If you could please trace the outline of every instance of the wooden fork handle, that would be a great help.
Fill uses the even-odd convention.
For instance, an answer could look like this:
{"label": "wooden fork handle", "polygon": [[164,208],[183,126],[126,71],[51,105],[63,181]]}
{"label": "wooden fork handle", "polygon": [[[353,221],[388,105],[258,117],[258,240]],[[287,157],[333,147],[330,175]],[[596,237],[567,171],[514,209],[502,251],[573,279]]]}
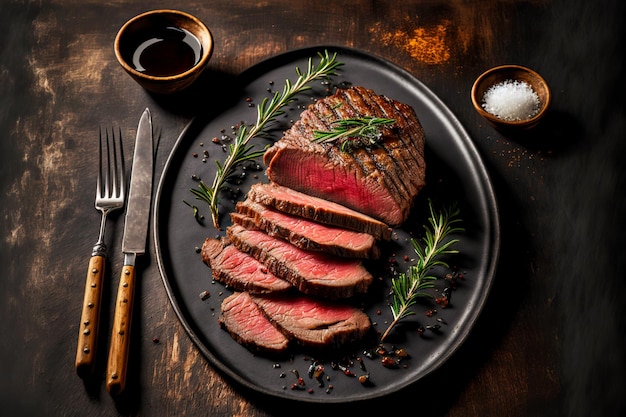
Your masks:
{"label": "wooden fork handle", "polygon": [[85,287],[81,318],[79,329],[75,366],[78,374],[82,376],[87,376],[92,373],[95,365],[96,350],[98,339],[98,331],[103,289],[103,284],[105,269],[105,257],[100,255],[95,255],[90,258]]}
{"label": "wooden fork handle", "polygon": [[124,265],[121,275],[118,289],[108,360],[106,379],[106,387],[108,392],[113,395],[121,393],[125,389],[130,343],[130,336],[136,275],[134,266]]}

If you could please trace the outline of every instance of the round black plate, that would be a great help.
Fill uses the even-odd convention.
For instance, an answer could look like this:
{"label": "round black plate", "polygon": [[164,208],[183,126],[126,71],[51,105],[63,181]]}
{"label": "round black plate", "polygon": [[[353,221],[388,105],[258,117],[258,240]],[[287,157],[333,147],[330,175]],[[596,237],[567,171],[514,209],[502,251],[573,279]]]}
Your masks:
{"label": "round black plate", "polygon": [[[213,366],[243,386],[267,395],[310,402],[348,402],[381,396],[400,389],[434,371],[454,353],[467,337],[486,300],[494,274],[499,248],[499,223],[494,193],[485,168],[470,138],[453,114],[431,91],[412,75],[388,62],[354,50],[338,47],[317,47],[282,54],[252,67],[235,80],[231,93],[232,99],[218,111],[192,121],[181,134],[166,164],[155,198],[154,233],[158,265],[171,303],[188,334]],[[437,210],[458,203],[465,232],[456,236],[461,240],[456,247],[460,252],[449,260],[464,277],[457,282],[450,305],[445,309],[425,298],[415,308],[416,314],[397,328],[389,342],[404,349],[412,357],[396,369],[383,368],[380,358],[368,359],[361,354],[372,345],[356,348],[352,357],[362,356],[372,384],[364,385],[325,362],[325,374],[329,376],[322,387],[307,375],[312,358],[304,353],[295,352],[291,360],[278,361],[254,355],[234,341],[217,323],[221,301],[232,292],[220,284],[212,282],[209,268],[203,264],[197,251],[206,237],[221,234],[212,227],[208,209],[191,194],[190,189],[198,187],[194,175],[211,184],[215,171],[215,160],[223,160],[226,154],[221,145],[212,142],[214,137],[232,136],[232,127],[242,122],[253,123],[256,119],[256,105],[276,89],[282,89],[286,79],[295,80],[295,67],[306,69],[308,59],[312,58],[315,66],[319,61],[318,52],[337,52],[337,59],[344,64],[332,80],[333,86],[360,85],[412,106],[423,125],[426,138],[427,185],[417,198],[413,212],[405,225],[394,230],[394,239],[381,247],[384,253],[382,261],[367,266],[378,280],[364,306],[377,331],[384,332],[391,318],[387,295],[390,278],[394,273],[406,271],[415,256],[409,238],[420,237],[428,217],[428,199]],[[273,134],[276,139],[315,97],[322,97],[330,86],[318,81],[310,92],[300,96],[279,119]],[[249,170],[244,181],[231,187],[240,190],[242,199],[251,183],[266,180],[262,165],[260,171]],[[229,224],[227,213],[232,210],[236,198],[223,195],[221,227]],[[192,209],[182,201],[198,206],[205,218],[203,227],[194,219]],[[290,389],[296,378],[295,369],[306,383],[305,389]],[[420,336],[417,328],[440,325],[439,331],[428,330]],[[351,369],[358,375],[366,373],[356,365]],[[449,283],[442,278],[438,282],[438,290]],[[208,290],[211,296],[203,300],[199,294]],[[268,142],[257,140],[259,147]]]}

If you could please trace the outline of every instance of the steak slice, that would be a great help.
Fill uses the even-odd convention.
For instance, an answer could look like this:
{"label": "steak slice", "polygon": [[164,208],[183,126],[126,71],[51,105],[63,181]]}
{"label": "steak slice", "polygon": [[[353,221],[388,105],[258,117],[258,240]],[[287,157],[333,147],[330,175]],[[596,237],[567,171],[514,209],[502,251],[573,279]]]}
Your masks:
{"label": "steak slice", "polygon": [[236,206],[237,213],[232,213],[231,218],[233,222],[241,225],[246,228],[256,227],[264,231],[271,236],[279,237],[304,250],[321,251],[344,257],[365,258],[377,259],[380,254],[373,236],[368,234],[325,225],[300,217],[287,214],[250,200],[238,202]]}
{"label": "steak slice", "polygon": [[348,229],[369,234],[379,240],[390,240],[392,229],[385,223],[336,203],[296,191],[290,188],[273,183],[258,183],[252,185],[247,195],[248,199],[286,213],[329,225]]}
{"label": "steak slice", "polygon": [[[362,87],[353,87],[345,90],[340,89],[334,94],[316,102],[303,111],[299,120],[276,142],[266,151],[264,158],[269,179],[274,182],[301,192],[332,201],[373,217],[393,226],[401,225],[408,217],[415,197],[425,184],[424,136],[422,127],[413,109],[407,105],[380,95]],[[377,145],[354,148],[349,151],[342,151],[339,143],[332,142],[321,144],[313,141],[315,131],[331,131],[334,123],[340,120],[370,116],[394,119],[395,123],[389,127],[383,127],[380,132],[383,136]]]}
{"label": "steak slice", "polygon": [[302,293],[321,296],[332,299],[346,298],[365,293],[373,281],[373,277],[364,267],[359,259],[342,258],[321,252],[305,251],[281,239],[272,237],[259,230],[250,230],[236,224],[227,227],[227,235],[230,241],[241,251],[249,254],[261,262],[275,275],[287,281],[297,288]]}
{"label": "steak slice", "polygon": [[253,352],[257,352],[274,355],[279,355],[285,353],[289,345],[289,339],[271,323],[256,303],[247,292],[236,292],[224,299],[221,305],[221,310],[218,320],[219,325],[224,329],[228,331],[232,338]]}
{"label": "steak slice", "polygon": [[317,349],[326,348],[338,348],[362,340],[372,327],[368,316],[358,308],[340,303],[333,303],[301,295],[296,297],[288,296],[254,296],[250,296],[264,313],[270,321],[274,325],[300,345],[304,347]]}
{"label": "steak slice", "polygon": [[258,293],[281,292],[289,290],[294,287],[286,281],[277,277],[273,274],[261,263],[249,255],[240,251],[226,239],[207,238],[203,244],[201,252],[202,261],[211,268],[212,275],[215,280],[233,288],[239,291],[248,291],[252,293]]}

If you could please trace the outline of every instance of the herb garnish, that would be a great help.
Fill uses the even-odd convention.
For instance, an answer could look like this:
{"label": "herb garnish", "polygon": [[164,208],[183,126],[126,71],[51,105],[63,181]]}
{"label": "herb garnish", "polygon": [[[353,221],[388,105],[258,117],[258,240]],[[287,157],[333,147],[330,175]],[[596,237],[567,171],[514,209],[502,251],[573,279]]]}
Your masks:
{"label": "herb garnish", "polygon": [[234,175],[234,170],[242,163],[262,156],[266,150],[254,151],[254,145],[248,145],[251,139],[262,134],[267,125],[274,121],[276,117],[284,113],[283,107],[293,101],[296,95],[311,88],[308,84],[314,80],[335,75],[336,68],[343,64],[336,60],[336,53],[331,56],[326,50],[323,55],[319,53],[320,61],[317,67],[313,66],[311,57],[309,57],[307,71],[303,74],[298,67],[294,68],[298,77],[294,84],[287,78],[282,92],[276,91],[271,99],[264,98],[257,108],[257,121],[249,130],[244,124],[241,124],[234,142],[229,145],[229,154],[223,164],[216,160],[217,170],[216,175],[210,187],[201,180],[197,189],[190,190],[198,199],[206,202],[210,207],[214,227],[219,230],[219,193],[224,190],[225,183]]}
{"label": "herb garnish", "polygon": [[193,212],[194,218],[199,224],[203,224],[203,222],[204,216],[200,215],[198,207],[187,202],[188,201],[183,200],[183,203],[192,208]]}
{"label": "herb garnish", "polygon": [[324,143],[339,141],[341,151],[347,152],[354,147],[370,146],[379,142],[382,137],[381,126],[395,123],[395,119],[382,118],[370,116],[364,117],[354,118],[338,120],[332,123],[333,127],[331,131],[314,131],[314,135],[313,142]]}
{"label": "herb garnish", "polygon": [[424,225],[425,233],[420,242],[415,239],[410,239],[417,256],[417,263],[409,267],[408,271],[392,279],[392,297],[391,309],[394,319],[381,337],[381,342],[385,339],[398,322],[407,317],[415,314],[411,309],[419,297],[432,297],[432,295],[423,291],[434,287],[433,283],[437,278],[431,275],[427,275],[433,267],[438,266],[449,268],[448,264],[440,259],[441,255],[458,253],[458,251],[450,248],[453,244],[457,243],[459,239],[451,239],[443,242],[450,234],[465,231],[456,225],[461,221],[458,217],[460,210],[454,206],[435,214],[431,202],[429,201],[430,216],[428,220],[430,227]]}

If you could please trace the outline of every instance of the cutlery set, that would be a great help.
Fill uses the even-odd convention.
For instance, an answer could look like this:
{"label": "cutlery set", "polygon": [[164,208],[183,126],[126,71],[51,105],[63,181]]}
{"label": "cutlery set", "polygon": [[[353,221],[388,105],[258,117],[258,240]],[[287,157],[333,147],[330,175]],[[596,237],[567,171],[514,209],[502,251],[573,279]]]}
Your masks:
{"label": "cutlery set", "polygon": [[[124,262],[120,276],[111,336],[106,375],[106,388],[110,394],[120,394],[125,388],[130,343],[130,336],[136,276],[135,263],[136,257],[145,253],[149,223],[152,192],[153,164],[154,153],[151,115],[147,108],[141,116],[136,137],[122,243]],[[75,366],[78,374],[83,377],[90,375],[94,369],[98,336],[98,327],[101,308],[107,248],[104,242],[106,222],[108,214],[123,207],[125,203],[126,187],[124,159],[120,130],[116,136],[114,131],[106,129],[104,135],[100,132],[100,153],[95,202],[95,208],[101,212],[101,222],[98,240],[92,251],[87,274],[78,341]]]}

